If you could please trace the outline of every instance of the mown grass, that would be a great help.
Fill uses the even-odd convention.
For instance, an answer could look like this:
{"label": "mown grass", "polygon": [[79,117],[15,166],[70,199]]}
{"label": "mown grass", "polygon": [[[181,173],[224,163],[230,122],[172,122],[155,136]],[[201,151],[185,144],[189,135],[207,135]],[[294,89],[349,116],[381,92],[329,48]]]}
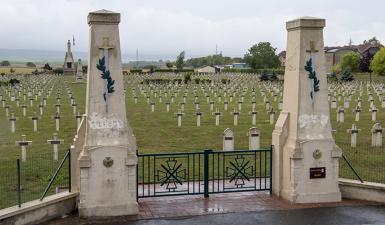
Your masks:
{"label": "mown grass", "polygon": [[[248,141],[247,132],[251,126],[251,90],[253,85],[250,81],[241,84],[248,87],[237,126],[233,126],[233,117],[231,113],[236,107],[242,91],[240,87],[236,97],[229,103],[227,113],[223,108],[223,102],[226,99],[222,93],[222,103],[217,100],[211,92],[207,92],[215,102],[214,111],[217,107],[222,113],[219,126],[215,126],[215,117],[212,113],[200,86],[196,84],[200,105],[200,109],[203,113],[200,127],[196,127],[196,120],[193,89],[195,85],[181,87],[178,95],[170,106],[170,112],[166,112],[165,102],[169,101],[170,95],[161,102],[152,94],[150,100],[156,103],[155,112],[151,112],[151,106],[140,92],[140,86],[135,79],[129,78],[126,82],[126,100],[127,118],[137,139],[138,151],[142,153],[191,152],[207,149],[222,150],[222,138],[223,132],[227,127],[234,131],[235,149],[248,149]],[[21,107],[16,107],[15,102],[9,101],[9,96],[5,94],[5,88],[1,87],[1,92],[6,99],[10,109],[18,119],[16,123],[16,133],[10,133],[10,124],[4,109],[0,107],[0,161],[0,208],[16,204],[16,159],[20,157],[20,147],[16,145],[15,141],[20,140],[22,134],[27,134],[27,139],[34,142],[28,147],[27,162],[21,165],[25,172],[22,202],[40,197],[47,182],[47,178],[57,166],[59,162],[52,159],[52,146],[46,142],[55,132],[55,122],[52,117],[55,113],[56,95],[60,91],[61,103],[61,127],[58,133],[59,138],[64,140],[64,144],[60,145],[60,158],[62,158],[72,142],[76,129],[76,120],[72,113],[72,109],[66,87],[70,89],[78,104],[78,111],[84,113],[85,103],[86,84],[73,84],[73,77],[55,77],[47,84],[43,85],[46,91],[53,86],[52,91],[43,114],[39,120],[39,132],[33,132],[32,120],[30,118],[34,112],[39,113],[38,106],[40,102],[41,96],[34,103],[33,107],[29,107],[29,101],[27,96],[27,116],[23,117]],[[331,108],[331,120],[336,141],[357,171],[365,180],[385,183],[385,152],[383,148],[370,148],[371,138],[370,130],[374,123],[371,119],[367,91],[364,85],[361,119],[357,124],[361,130],[358,136],[358,146],[354,149],[350,148],[350,136],[347,132],[354,120],[354,115],[352,111],[356,104],[354,100],[359,96],[358,90],[353,96],[350,104],[350,108],[345,110],[345,122],[341,124],[336,123],[336,111]],[[271,144],[271,136],[274,126],[269,123],[269,115],[266,110],[260,90],[263,86],[257,85],[256,93],[257,125],[261,133],[261,147],[268,148]],[[181,127],[177,127],[177,118],[175,114],[180,108],[180,104],[185,89],[188,93]],[[376,106],[379,110],[376,121],[384,124],[385,118],[385,111],[381,107],[381,102],[372,90]],[[355,178],[344,161],[340,160],[340,177]],[[275,102],[272,95],[265,91],[273,108],[277,110],[279,98]],[[135,92],[138,97],[138,103],[134,103],[132,88],[135,88]],[[62,180],[56,186],[65,186],[65,171]],[[143,85],[144,89],[150,90],[150,85]],[[343,106],[343,97],[337,104]],[[167,86],[158,86],[168,91]],[[385,82],[380,77],[377,81]],[[275,119],[279,117],[277,112]]]}

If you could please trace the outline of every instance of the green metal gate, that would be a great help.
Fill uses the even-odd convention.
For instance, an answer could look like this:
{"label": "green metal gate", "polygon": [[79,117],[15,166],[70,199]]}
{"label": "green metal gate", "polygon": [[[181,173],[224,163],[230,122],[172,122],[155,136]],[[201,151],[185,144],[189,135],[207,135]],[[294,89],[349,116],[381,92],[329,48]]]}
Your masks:
{"label": "green metal gate", "polygon": [[249,150],[221,151],[205,150],[201,152],[173,153],[145,154],[138,154],[137,177],[137,198],[183,195],[197,195],[201,194],[207,197],[211,194],[233,192],[256,191],[272,191],[272,147],[267,149]]}

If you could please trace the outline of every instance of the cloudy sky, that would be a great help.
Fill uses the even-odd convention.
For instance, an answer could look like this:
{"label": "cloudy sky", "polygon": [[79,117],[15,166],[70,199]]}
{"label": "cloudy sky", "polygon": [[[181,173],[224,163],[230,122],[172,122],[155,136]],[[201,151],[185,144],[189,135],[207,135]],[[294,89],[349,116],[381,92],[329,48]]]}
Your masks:
{"label": "cloudy sky", "polygon": [[137,48],[141,54],[168,55],[175,55],[185,49],[188,56],[195,56],[215,53],[215,45],[224,55],[237,56],[242,56],[250,46],[261,41],[270,41],[279,51],[286,48],[286,38],[285,21],[306,15],[325,18],[327,23],[324,34],[326,45],[346,45],[351,37],[354,45],[373,36],[377,37],[380,41],[385,42],[385,1],[381,0],[279,0],[182,0],[0,0],[1,4],[0,11],[0,49],[27,49],[64,50],[66,46],[66,41],[74,35],[76,40],[76,51],[87,51],[88,45],[88,26],[86,20],[88,12],[103,9],[108,9],[121,13],[122,19],[120,24],[121,46],[124,54],[134,54]]}

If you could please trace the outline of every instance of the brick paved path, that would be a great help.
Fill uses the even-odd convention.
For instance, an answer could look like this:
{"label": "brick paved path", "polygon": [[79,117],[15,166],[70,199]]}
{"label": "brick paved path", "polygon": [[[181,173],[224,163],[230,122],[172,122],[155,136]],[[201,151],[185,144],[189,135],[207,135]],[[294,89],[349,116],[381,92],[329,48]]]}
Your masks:
{"label": "brick paved path", "polygon": [[46,225],[89,224],[129,224],[135,220],[150,219],[158,219],[207,215],[229,213],[235,213],[271,211],[280,211],[284,210],[289,212],[293,209],[304,209],[332,207],[359,207],[371,205],[381,205],[381,204],[371,202],[345,199],[341,202],[335,203],[311,204],[294,204],[275,197],[271,197],[268,192],[248,192],[238,193],[212,194],[208,199],[201,196],[179,196],[139,199],[140,209],[140,213],[136,216],[127,216],[104,219],[100,218],[87,220],[79,219],[77,213],[74,213],[65,218],[54,220],[44,224]]}

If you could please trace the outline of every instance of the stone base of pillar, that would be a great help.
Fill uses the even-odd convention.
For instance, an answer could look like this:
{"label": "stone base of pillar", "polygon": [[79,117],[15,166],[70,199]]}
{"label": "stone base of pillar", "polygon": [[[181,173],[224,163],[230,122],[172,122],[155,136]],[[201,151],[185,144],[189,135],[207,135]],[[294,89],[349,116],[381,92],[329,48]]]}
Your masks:
{"label": "stone base of pillar", "polygon": [[137,202],[131,202],[131,203],[120,205],[97,206],[91,207],[93,206],[82,207],[82,205],[79,205],[79,217],[83,218],[96,217],[106,217],[117,216],[132,215],[136,215],[139,213],[138,204]]}
{"label": "stone base of pillar", "polygon": [[321,203],[336,202],[340,202],[341,200],[341,192],[327,192],[325,193],[307,194],[296,193],[292,190],[282,190],[281,195],[282,198],[287,200],[293,203]]}
{"label": "stone base of pillar", "polygon": [[79,215],[83,217],[106,217],[111,216],[134,215],[138,213],[136,178],[136,167],[137,159],[136,154],[128,154],[130,147],[126,146],[89,146],[84,148],[78,160],[80,169],[80,178]]}

